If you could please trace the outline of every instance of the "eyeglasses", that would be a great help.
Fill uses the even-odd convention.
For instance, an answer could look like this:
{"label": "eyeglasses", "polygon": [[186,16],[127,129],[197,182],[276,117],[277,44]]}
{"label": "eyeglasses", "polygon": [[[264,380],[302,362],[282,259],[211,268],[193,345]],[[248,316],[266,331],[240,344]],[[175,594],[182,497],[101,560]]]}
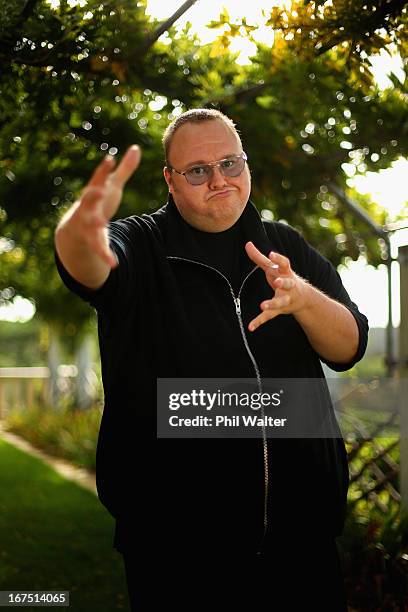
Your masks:
{"label": "eyeglasses", "polygon": [[247,156],[245,152],[240,153],[242,154],[232,156],[213,163],[192,166],[184,172],[180,172],[171,166],[167,166],[169,171],[174,171],[179,174],[184,176],[189,184],[196,186],[201,185],[209,181],[213,176],[214,172],[213,168],[218,167],[222,175],[228,177],[236,177],[241,174],[245,166],[247,160]]}

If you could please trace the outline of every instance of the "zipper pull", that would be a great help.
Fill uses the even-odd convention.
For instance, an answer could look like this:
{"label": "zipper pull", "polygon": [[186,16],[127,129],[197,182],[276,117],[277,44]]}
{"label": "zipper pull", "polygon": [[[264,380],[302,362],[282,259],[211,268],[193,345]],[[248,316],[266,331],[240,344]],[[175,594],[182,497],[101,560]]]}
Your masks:
{"label": "zipper pull", "polygon": [[240,298],[234,298],[234,299],[236,310],[237,315],[241,315]]}

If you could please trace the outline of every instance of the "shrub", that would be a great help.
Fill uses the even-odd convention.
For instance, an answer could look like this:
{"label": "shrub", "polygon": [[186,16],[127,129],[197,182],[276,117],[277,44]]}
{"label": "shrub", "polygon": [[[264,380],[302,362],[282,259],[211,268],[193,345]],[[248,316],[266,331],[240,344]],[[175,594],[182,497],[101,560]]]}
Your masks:
{"label": "shrub", "polygon": [[69,408],[64,408],[56,410],[50,407],[38,406],[28,409],[14,409],[7,414],[5,422],[6,429],[20,435],[37,447],[51,454],[65,459],[80,467],[95,471],[95,463],[96,447],[102,412],[100,405],[96,405],[88,410],[81,410]]}

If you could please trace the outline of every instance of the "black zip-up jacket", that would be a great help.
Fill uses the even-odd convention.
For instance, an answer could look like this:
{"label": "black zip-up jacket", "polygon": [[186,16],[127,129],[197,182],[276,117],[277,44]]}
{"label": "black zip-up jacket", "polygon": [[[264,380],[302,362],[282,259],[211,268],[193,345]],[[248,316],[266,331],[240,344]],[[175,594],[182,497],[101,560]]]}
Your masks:
{"label": "black zip-up jacket", "polygon": [[[344,304],[356,319],[360,337],[356,356],[347,364],[328,363],[315,352],[293,315],[280,315],[250,334],[247,324],[260,312],[259,303],[274,294],[263,273],[248,257],[242,275],[239,297],[226,278],[206,262],[191,227],[182,219],[170,195],[168,203],[153,214],[132,217],[110,223],[110,243],[120,262],[99,290],[88,290],[69,276],[56,255],[58,269],[66,286],[97,309],[105,404],[97,448],[97,483],[99,498],[116,520],[115,546],[118,550],[135,549],[145,553],[238,551],[250,554],[273,544],[274,536],[336,537],[343,529],[348,483],[347,458],[342,438],[294,439],[156,439],[156,378],[256,378],[254,360],[262,378],[324,378],[320,360],[339,372],[348,369],[362,358],[367,344],[368,321],[350,299],[333,265],[308,244],[296,230],[283,223],[262,221],[254,205],[249,201],[239,221],[244,245],[250,239],[264,255],[274,250],[288,257],[295,272],[334,299]],[[269,477],[267,496],[267,532],[264,538],[265,450]],[[242,321],[238,314],[238,297]]]}

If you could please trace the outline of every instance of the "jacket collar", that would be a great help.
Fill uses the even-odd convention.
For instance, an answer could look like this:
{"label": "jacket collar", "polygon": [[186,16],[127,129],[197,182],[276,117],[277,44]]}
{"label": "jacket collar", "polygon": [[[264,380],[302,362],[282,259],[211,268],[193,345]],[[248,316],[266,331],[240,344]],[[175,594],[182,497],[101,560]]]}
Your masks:
{"label": "jacket collar", "polygon": [[[194,233],[189,225],[180,214],[174,202],[172,195],[170,193],[167,204],[151,215],[159,227],[163,240],[165,251],[167,257],[178,257],[206,263],[204,255],[198,246]],[[242,248],[248,241],[252,241],[259,250],[267,256],[271,249],[271,242],[267,235],[261,218],[258,211],[250,199],[249,199],[239,220],[243,241]]]}

